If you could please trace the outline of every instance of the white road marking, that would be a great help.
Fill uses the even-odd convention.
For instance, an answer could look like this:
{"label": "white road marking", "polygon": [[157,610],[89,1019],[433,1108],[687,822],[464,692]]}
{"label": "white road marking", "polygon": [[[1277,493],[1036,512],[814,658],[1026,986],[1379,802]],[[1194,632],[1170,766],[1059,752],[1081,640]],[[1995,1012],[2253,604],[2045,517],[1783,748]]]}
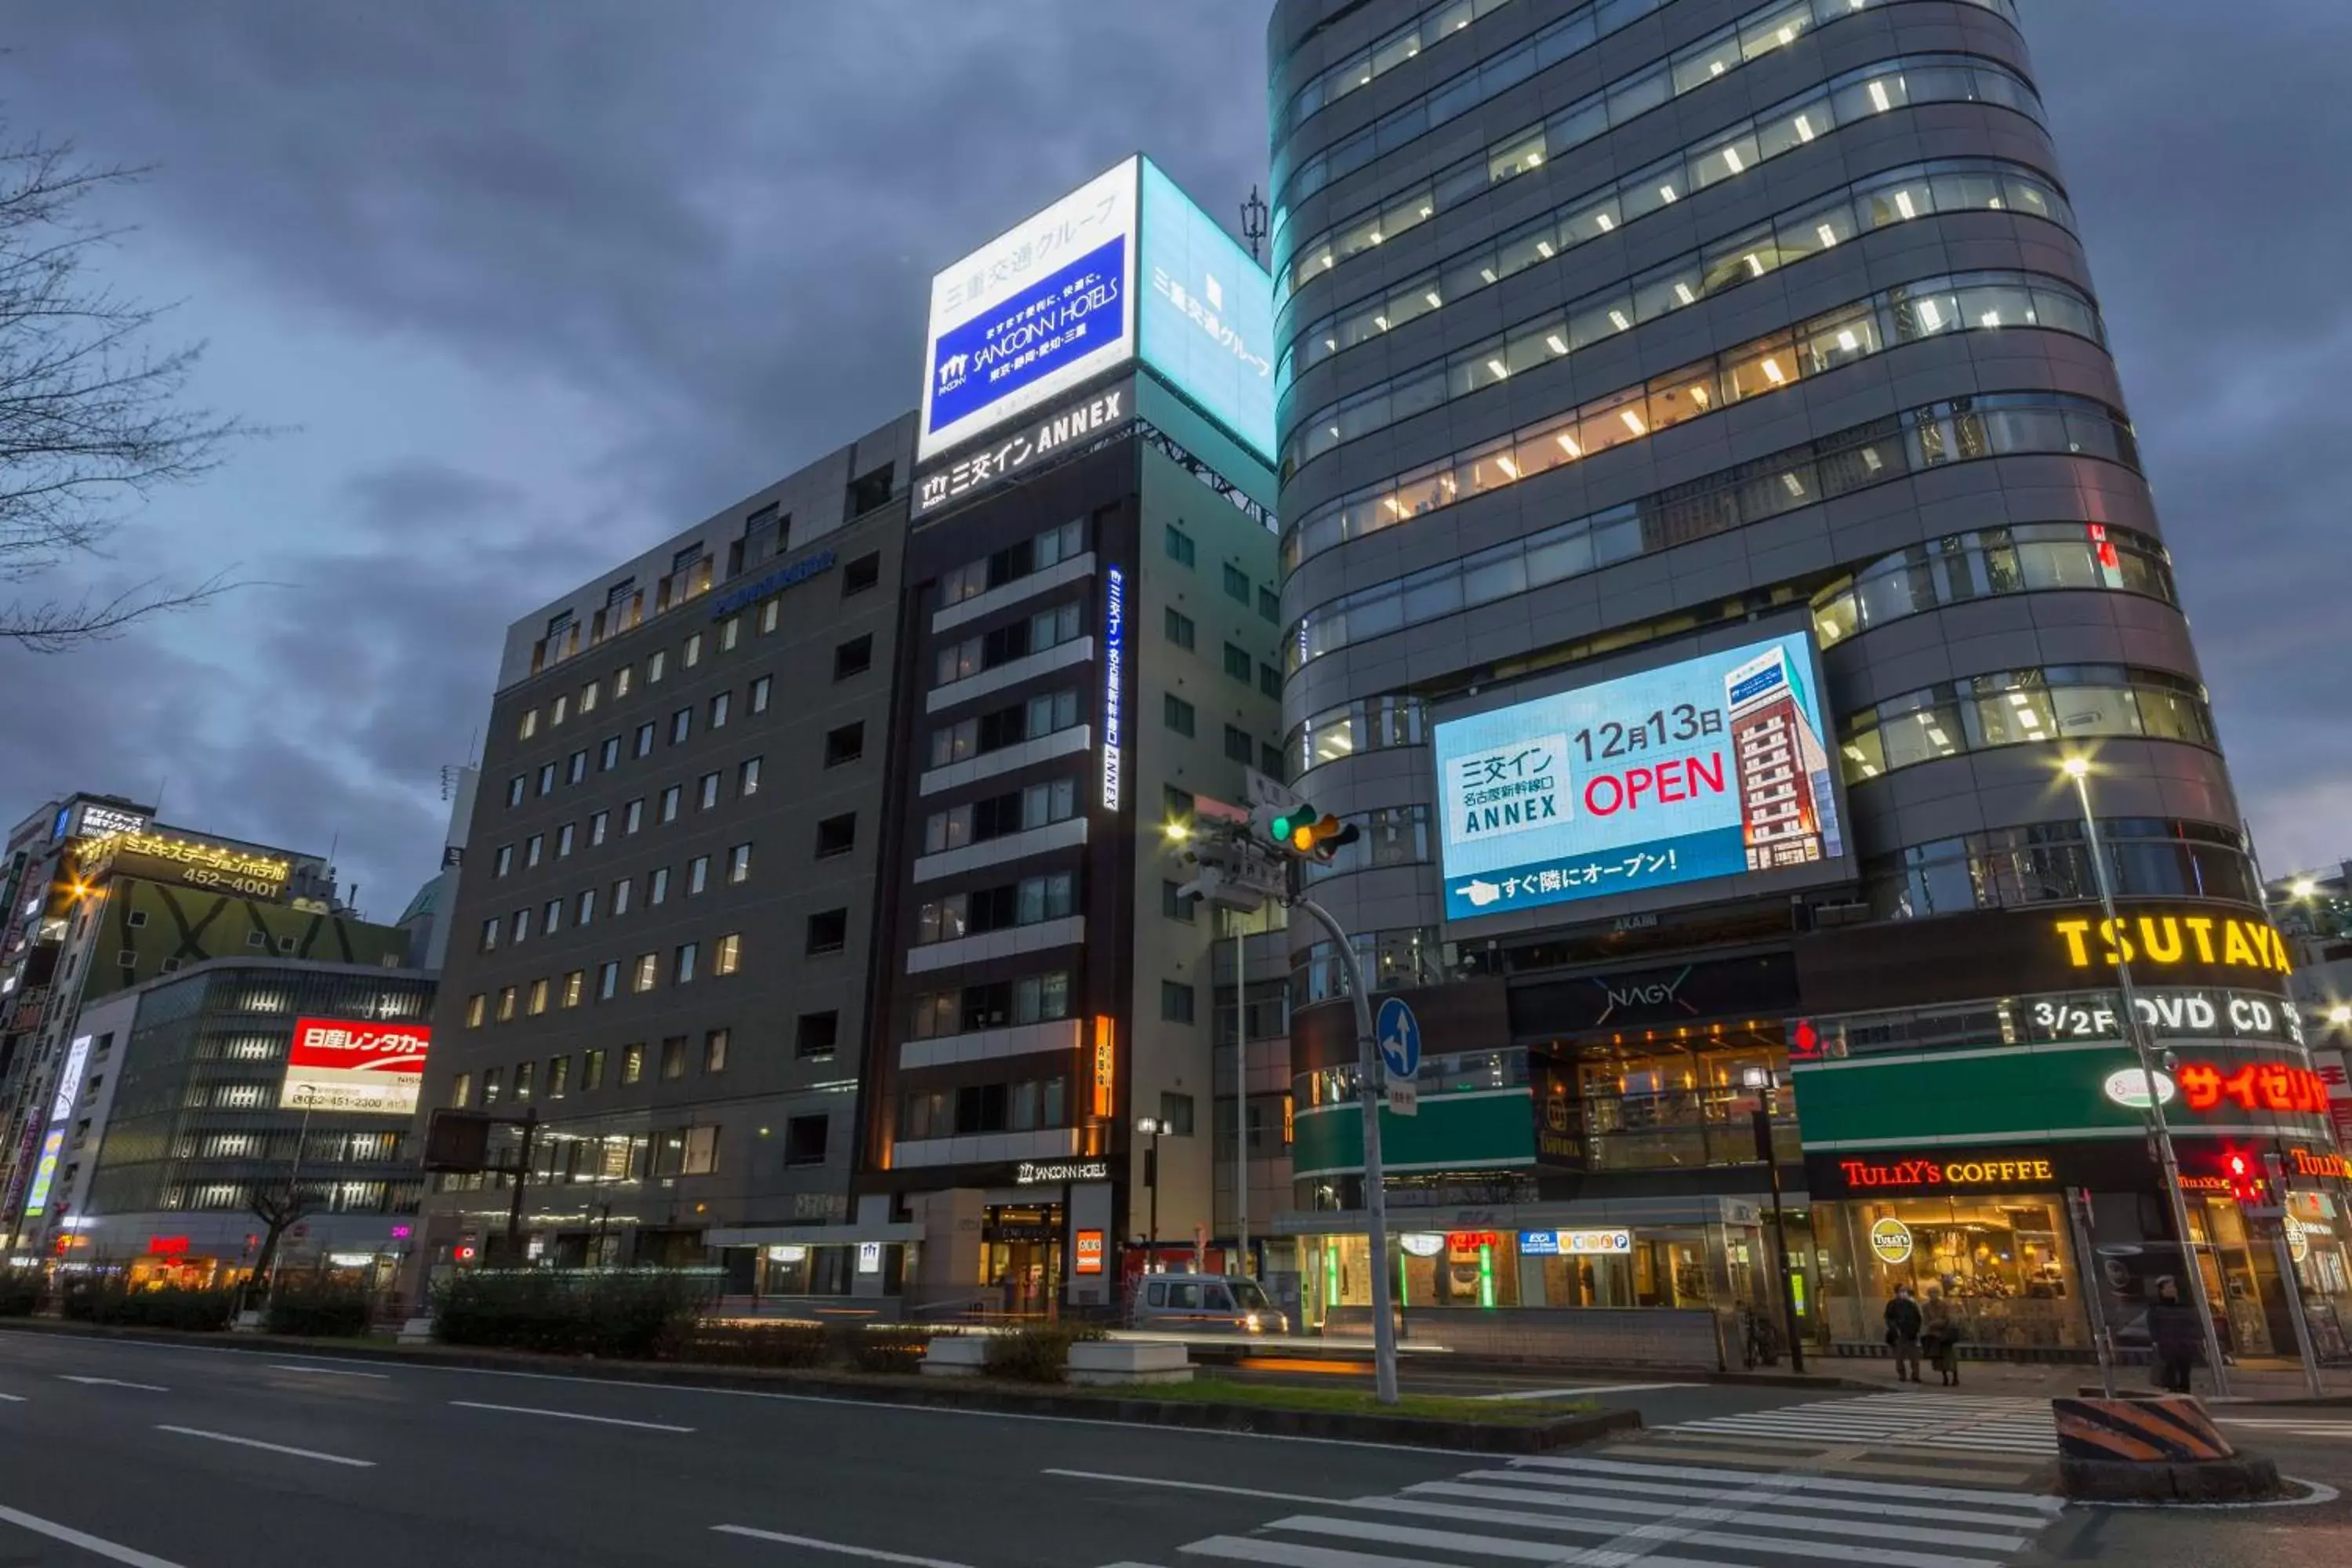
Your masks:
{"label": "white road marking", "polygon": [[[404,1370],[443,1373],[462,1377],[499,1378],[576,1384],[604,1389],[632,1388],[651,1392],[838,1406],[877,1412],[983,1420],[1100,1426],[1133,1435],[1135,1425],[1112,1418],[993,1411],[952,1406],[890,1404],[870,1399],[771,1392],[765,1390],[667,1383],[653,1384],[629,1379],[450,1365],[422,1359],[402,1363]],[[1437,1448],[1417,1445],[1270,1433],[1241,1432],[1208,1427],[1161,1426],[1151,1429],[1162,1435],[1369,1449],[1425,1457],[1433,1455],[1476,1459],[1493,1458],[1477,1450]],[[108,1348],[245,1357],[272,1352],[224,1346],[168,1344],[148,1342],[108,1342]],[[0,1337],[16,1331],[0,1326]],[[352,1364],[382,1364],[352,1361]]]}
{"label": "white road marking", "polygon": [[[1459,1481],[1496,1481],[1509,1483],[1534,1500],[1551,1494],[1578,1500],[1591,1488],[1604,1488],[1612,1493],[1697,1500],[1719,1500],[1726,1494],[1720,1487],[1533,1474],[1522,1469],[1500,1470],[1472,1470],[1454,1479]],[[1901,1510],[1904,1520],[2001,1525],[2028,1522],[2037,1527],[2047,1521],[2017,1513],[1935,1507],[1907,1501]],[[1888,1511],[1885,1503],[1876,1500],[1802,1494],[1771,1498],[1769,1505],[1807,1509],[1818,1513],[1848,1513],[1883,1519]]]}
{"label": "white road marking", "polygon": [[1643,1383],[1603,1385],[1581,1385],[1546,1389],[1507,1392],[1476,1396],[1489,1401],[1531,1401],[1574,1396],[1692,1387],[1696,1385],[1682,1383]]}
{"label": "white road marking", "polygon": [[1658,1477],[1689,1480],[1750,1483],[1769,1479],[1780,1487],[1802,1490],[1858,1493],[1892,1502],[1907,1498],[1933,1501],[2005,1503],[2055,1514],[2065,1507],[2062,1499],[2032,1493],[1889,1483],[1866,1479],[1847,1480],[1816,1476],[1769,1476],[1757,1471],[1628,1462],[1546,1455],[1531,1457],[1517,1462],[1523,1466],[1538,1469],[1588,1472],[1601,1476]]}
{"label": "white road marking", "polygon": [[689,1426],[531,1407],[460,1400],[449,1401],[452,1406],[498,1412],[522,1414],[590,1423],[684,1434],[694,1433],[697,1429]]}
{"label": "white road marking", "polygon": [[181,1568],[181,1564],[11,1509],[0,1506],[0,1521],[68,1544],[132,1568]]}
{"label": "white road marking", "polygon": [[14,1403],[26,1403],[26,1397],[11,1394],[0,1393],[0,1402]]}
{"label": "white road marking", "polygon": [[344,1368],[321,1365],[289,1363],[270,1363],[270,1369],[324,1375],[376,1380],[389,1380],[389,1374],[350,1370]]}
{"label": "white road marking", "polygon": [[1218,1484],[1055,1468],[1046,1468],[1039,1473],[1050,1476],[1199,1491],[1328,1506],[1344,1506],[1346,1500],[1309,1494],[1299,1494]]}
{"label": "white road marking", "polygon": [[58,1374],[61,1381],[89,1386],[108,1386],[154,1392],[170,1392],[169,1387],[99,1376]]}
{"label": "white road marking", "polygon": [[1431,1518],[1458,1518],[1496,1522],[1530,1522],[1559,1529],[1615,1531],[1620,1521],[1607,1519],[1590,1520],[1416,1501],[1420,1497],[1457,1497],[1569,1508],[1597,1514],[1615,1513],[1694,1523],[1769,1527],[1779,1531],[1998,1552],[2015,1552],[2026,1543],[2024,1536],[1947,1530],[1804,1515],[1750,1506],[1759,1500],[1752,1493],[1733,1494],[1720,1506],[1707,1507],[1582,1493],[1549,1500],[1511,1489],[1437,1482],[1410,1488],[1413,1497],[1393,1503],[1382,1499],[1379,1506],[1390,1511],[1420,1511]]}
{"label": "white road marking", "polygon": [[154,1428],[159,1431],[205,1439],[352,1468],[375,1468],[375,1461],[350,1458],[222,1433],[172,1425],[159,1425]]}
{"label": "white road marking", "polygon": [[875,1561],[908,1565],[912,1568],[967,1568],[967,1565],[937,1559],[903,1553],[730,1524],[711,1526],[713,1531]]}

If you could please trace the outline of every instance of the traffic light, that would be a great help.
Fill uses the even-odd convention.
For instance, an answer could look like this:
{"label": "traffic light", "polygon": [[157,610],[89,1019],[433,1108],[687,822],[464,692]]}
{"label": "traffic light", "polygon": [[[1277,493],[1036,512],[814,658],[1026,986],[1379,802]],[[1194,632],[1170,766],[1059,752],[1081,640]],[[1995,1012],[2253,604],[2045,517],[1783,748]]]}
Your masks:
{"label": "traffic light", "polygon": [[1304,802],[1287,808],[1263,808],[1256,814],[1264,840],[1286,855],[1328,863],[1334,859],[1339,848],[1359,839],[1361,831],[1354,824],[1344,824],[1334,816],[1319,813]]}
{"label": "traffic light", "polygon": [[2233,1200],[2245,1208],[2260,1206],[2263,1201],[2262,1182],[2250,1157],[2239,1152],[2226,1155],[2225,1167]]}

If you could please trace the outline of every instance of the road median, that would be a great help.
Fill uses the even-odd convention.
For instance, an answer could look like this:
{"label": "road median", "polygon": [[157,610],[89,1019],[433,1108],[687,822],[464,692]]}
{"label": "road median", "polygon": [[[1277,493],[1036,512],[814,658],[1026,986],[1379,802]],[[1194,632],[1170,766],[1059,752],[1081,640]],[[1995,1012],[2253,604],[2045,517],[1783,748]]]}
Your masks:
{"label": "road median", "polygon": [[950,1380],[813,1368],[775,1369],[677,1362],[625,1361],[453,1346],[259,1334],[191,1333],[18,1318],[0,1321],[0,1331],[61,1339],[310,1355],[425,1368],[572,1377],[598,1381],[1076,1419],[1495,1453],[1535,1453],[1570,1447],[1641,1426],[1636,1412],[1596,1410],[1589,1402],[1495,1402],[1409,1394],[1393,1410],[1380,1407],[1362,1391],[1246,1384],[1213,1379],[1138,1393],[1079,1387],[1005,1384],[991,1379]]}

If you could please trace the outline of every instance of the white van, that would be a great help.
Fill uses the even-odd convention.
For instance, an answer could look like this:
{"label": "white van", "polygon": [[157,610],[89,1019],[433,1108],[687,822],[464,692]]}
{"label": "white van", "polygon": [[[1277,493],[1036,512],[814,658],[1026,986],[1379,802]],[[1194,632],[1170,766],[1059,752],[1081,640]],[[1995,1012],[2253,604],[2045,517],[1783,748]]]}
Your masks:
{"label": "white van", "polygon": [[1282,1335],[1289,1332],[1286,1316],[1273,1304],[1256,1280],[1244,1276],[1174,1273],[1144,1276],[1139,1284],[1131,1315],[1132,1326],[1138,1329],[1181,1331]]}

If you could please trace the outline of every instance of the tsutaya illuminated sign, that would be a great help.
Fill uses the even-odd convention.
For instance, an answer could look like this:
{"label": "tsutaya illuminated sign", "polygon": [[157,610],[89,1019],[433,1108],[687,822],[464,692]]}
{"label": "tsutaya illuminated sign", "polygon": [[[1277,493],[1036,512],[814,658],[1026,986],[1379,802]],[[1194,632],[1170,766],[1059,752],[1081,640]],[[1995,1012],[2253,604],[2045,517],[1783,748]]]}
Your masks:
{"label": "tsutaya illuminated sign", "polygon": [[1125,599],[1123,574],[1118,566],[1109,566],[1105,574],[1104,679],[1102,768],[1102,805],[1107,810],[1118,811],[1122,797],[1121,751],[1123,737],[1123,710],[1122,695],[1124,656]]}
{"label": "tsutaya illuminated sign", "polygon": [[2052,929],[2064,945],[2070,965],[2078,969],[2111,969],[2120,962],[2158,969],[2185,963],[2290,973],[2294,968],[2278,931],[2264,921],[2169,914],[2129,916],[2112,921],[2080,918],[2053,921]]}

